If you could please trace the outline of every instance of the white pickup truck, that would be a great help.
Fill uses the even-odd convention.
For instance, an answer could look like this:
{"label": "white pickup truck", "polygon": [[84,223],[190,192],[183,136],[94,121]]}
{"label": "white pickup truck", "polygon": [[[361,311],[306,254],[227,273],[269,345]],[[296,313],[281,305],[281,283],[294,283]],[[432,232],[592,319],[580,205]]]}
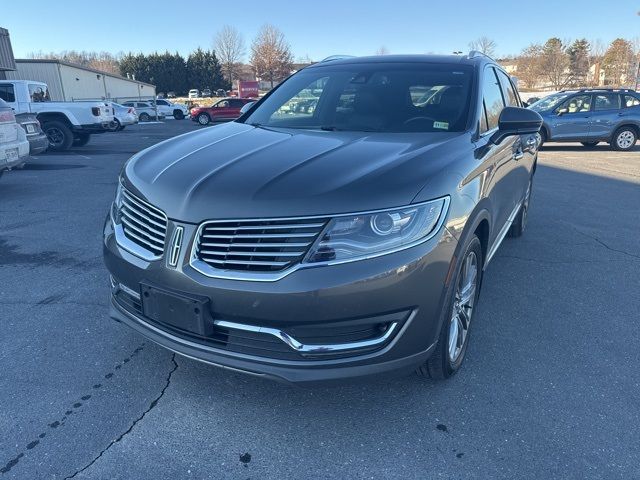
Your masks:
{"label": "white pickup truck", "polygon": [[114,117],[113,107],[107,103],[98,101],[80,102],[51,102],[47,84],[41,82],[25,80],[0,80],[0,98],[10,105],[17,114],[29,112],[35,113],[49,139],[49,149],[60,151],[66,150],[73,146],[82,146],[88,144],[91,134],[108,132],[113,127]]}

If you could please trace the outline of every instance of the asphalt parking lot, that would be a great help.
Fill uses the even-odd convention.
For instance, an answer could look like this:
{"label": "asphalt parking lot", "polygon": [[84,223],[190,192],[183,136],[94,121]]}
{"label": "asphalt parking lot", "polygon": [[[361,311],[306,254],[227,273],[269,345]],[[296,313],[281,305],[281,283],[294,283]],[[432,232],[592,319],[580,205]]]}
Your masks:
{"label": "asphalt parking lot", "polygon": [[640,334],[640,147],[629,153],[610,152],[605,144],[591,150],[571,145],[552,145],[541,151],[527,233],[521,240],[506,239],[487,271],[464,369],[448,382],[436,383],[413,376],[346,385],[300,388],[224,371],[180,357],[151,344],[108,317],[108,279],[101,252],[102,225],[115,189],[118,172],[129,155],[164,139],[199,127],[187,120],[129,127],[121,133],[95,136],[90,144],[67,154],[49,154],[33,159],[24,170],[10,172],[0,179],[0,426],[0,478],[157,479],[166,478],[223,479],[277,479],[288,478],[625,479],[640,478],[640,376],[638,347]]}

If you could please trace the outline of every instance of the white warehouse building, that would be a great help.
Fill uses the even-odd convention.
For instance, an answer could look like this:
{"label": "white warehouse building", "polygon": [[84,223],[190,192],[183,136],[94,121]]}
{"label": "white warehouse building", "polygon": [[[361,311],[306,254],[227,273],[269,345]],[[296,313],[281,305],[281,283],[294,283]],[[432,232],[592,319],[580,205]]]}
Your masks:
{"label": "white warehouse building", "polygon": [[156,99],[156,89],[154,85],[102,71],[58,60],[40,59],[15,59],[16,71],[5,71],[7,79],[20,80],[31,80],[43,82],[48,85],[51,101],[111,100],[116,102],[136,99],[147,100]]}

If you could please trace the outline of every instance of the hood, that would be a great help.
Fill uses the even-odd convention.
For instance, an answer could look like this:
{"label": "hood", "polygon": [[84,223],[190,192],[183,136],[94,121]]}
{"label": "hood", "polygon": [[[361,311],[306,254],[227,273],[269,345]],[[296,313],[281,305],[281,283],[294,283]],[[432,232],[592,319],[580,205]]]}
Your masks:
{"label": "hood", "polygon": [[[448,145],[468,133],[388,133],[333,132],[262,128],[234,122],[175,137],[134,155],[125,167],[124,180],[126,187],[164,211],[169,218],[194,223],[209,219],[262,218],[273,217],[323,215],[387,208],[409,204],[433,175],[445,168],[452,153]],[[464,142],[470,148],[472,143]]]}

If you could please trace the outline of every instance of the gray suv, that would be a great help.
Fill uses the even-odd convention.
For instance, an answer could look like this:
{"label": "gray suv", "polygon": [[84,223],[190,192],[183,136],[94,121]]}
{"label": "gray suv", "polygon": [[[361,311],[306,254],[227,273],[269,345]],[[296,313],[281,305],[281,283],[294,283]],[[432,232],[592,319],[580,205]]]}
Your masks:
{"label": "gray suv", "polygon": [[608,142],[614,150],[630,150],[635,146],[640,133],[640,95],[633,90],[619,89],[584,89],[575,91],[563,91],[546,97],[532,104],[529,108],[539,113],[544,121],[541,133],[543,142],[580,142],[587,147],[595,147],[600,141]]}
{"label": "gray suv", "polygon": [[[104,226],[104,258],[111,275],[111,316],[169,350],[224,368],[292,382],[310,382],[416,369],[421,374],[443,379],[456,373],[464,359],[484,272],[505,236],[520,236],[525,229],[536,164],[541,116],[524,108],[511,78],[492,59],[474,52],[467,56],[395,56],[327,59],[297,72],[251,107],[236,121],[176,137],[134,155],[121,172],[115,199]],[[313,97],[315,109],[302,111],[292,107]]]}

